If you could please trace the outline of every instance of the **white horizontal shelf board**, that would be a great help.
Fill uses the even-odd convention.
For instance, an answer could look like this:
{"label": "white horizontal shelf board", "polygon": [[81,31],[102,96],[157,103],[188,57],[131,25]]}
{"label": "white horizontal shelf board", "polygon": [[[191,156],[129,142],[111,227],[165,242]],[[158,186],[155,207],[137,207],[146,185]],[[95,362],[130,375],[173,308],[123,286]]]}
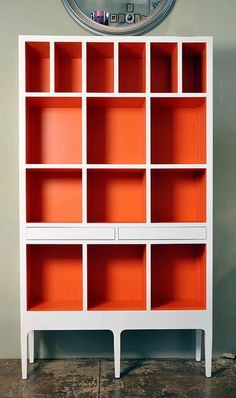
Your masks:
{"label": "white horizontal shelf board", "polygon": [[150,97],[153,98],[203,98],[207,97],[207,93],[201,93],[195,92],[187,93],[178,92],[174,93],[150,93]]}
{"label": "white horizontal shelf board", "polygon": [[[86,226],[91,227],[122,227],[126,226],[131,227],[148,227],[146,226],[155,227],[164,227],[162,228],[168,227],[172,228],[173,227],[203,227],[207,226],[207,223],[194,223],[188,222],[190,223],[87,223]],[[28,227],[56,227],[58,228],[63,227],[67,228],[74,227],[80,227],[84,224],[80,223],[45,223],[29,222],[25,224]]]}
{"label": "white horizontal shelf board", "polygon": [[197,239],[201,239],[205,240],[207,236],[206,232],[206,228],[202,227],[203,228],[194,228],[189,227],[181,228],[175,227],[171,228],[145,227],[141,228],[123,227],[119,227],[118,235],[119,239],[129,239],[127,240],[135,239],[146,240],[146,239],[150,240],[157,239],[163,240],[184,239],[190,240]]}
{"label": "white horizontal shelf board", "polygon": [[86,167],[88,169],[144,169],[148,166],[145,164],[87,164]]}
{"label": "white horizontal shelf board", "polygon": [[112,227],[85,227],[55,228],[51,227],[37,228],[32,228],[28,227],[26,230],[26,239],[32,240],[49,239],[55,240],[60,239],[72,240],[76,239],[81,240],[92,240],[115,239],[115,229]]}
{"label": "white horizontal shelf board", "polygon": [[141,241],[140,239],[129,239],[131,240],[123,239],[124,240],[118,239],[112,239],[114,240],[108,239],[86,239],[88,240],[82,239],[30,239],[26,240],[27,245],[28,244],[71,244],[77,245],[80,244],[100,244],[104,245],[113,244],[120,244],[125,245],[136,244],[141,245],[139,244],[145,245],[149,243],[152,244],[207,244],[207,240],[185,239],[172,239],[174,240],[166,239],[167,240],[161,239],[145,239]]}
{"label": "white horizontal shelf board", "polygon": [[85,164],[53,164],[50,163],[46,164],[26,164],[25,167],[27,169],[80,169],[84,168],[89,169],[145,169],[149,168],[154,169],[206,169],[208,165],[204,164],[150,164],[152,165],[144,164]]}
{"label": "white horizontal shelf board", "polygon": [[140,93],[125,93],[117,92],[119,93],[111,92],[104,92],[100,93],[90,92],[25,92],[25,97],[66,97],[64,98],[71,97],[80,98],[84,96],[88,98],[145,98],[149,97],[154,98],[206,98],[208,93],[183,93],[179,92],[173,93],[152,93],[148,92]]}

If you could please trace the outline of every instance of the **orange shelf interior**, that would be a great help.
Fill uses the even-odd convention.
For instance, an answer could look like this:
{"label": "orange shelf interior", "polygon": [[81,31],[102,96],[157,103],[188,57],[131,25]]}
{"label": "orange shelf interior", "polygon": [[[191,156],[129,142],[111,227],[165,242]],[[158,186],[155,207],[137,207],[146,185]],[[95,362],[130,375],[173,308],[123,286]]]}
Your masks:
{"label": "orange shelf interior", "polygon": [[55,43],[55,92],[81,92],[82,88],[82,43],[62,43]]}
{"label": "orange shelf interior", "polygon": [[82,121],[81,98],[27,98],[26,129],[27,146],[26,153],[27,163],[46,164],[62,164],[81,163],[82,132]]}
{"label": "orange shelf interior", "polygon": [[183,43],[182,52],[182,62],[183,68],[182,72],[183,84],[183,92],[206,92],[206,43]]}
{"label": "orange shelf interior", "polygon": [[199,98],[152,98],[151,103],[151,156],[153,164],[191,164],[206,163],[206,103],[205,99]]}
{"label": "orange shelf interior", "polygon": [[206,248],[204,244],[168,244],[166,245],[152,245],[151,258],[151,306],[152,310],[202,310],[206,309]]}
{"label": "orange shelf interior", "polygon": [[145,62],[146,58],[145,51],[145,43],[119,43],[119,92],[145,92],[146,88],[146,82],[145,78],[146,74]]}
{"label": "orange shelf interior", "polygon": [[27,170],[26,181],[26,188],[27,222],[82,222],[82,174],[81,170],[61,170],[35,169],[33,170]]}
{"label": "orange shelf interior", "polygon": [[206,174],[205,170],[172,170],[166,169],[164,170],[152,170],[151,175],[151,214],[152,222],[206,222]]}
{"label": "orange shelf interior", "polygon": [[145,245],[88,245],[88,310],[146,310],[146,272]]}
{"label": "orange shelf interior", "polygon": [[113,43],[87,43],[87,92],[114,92],[114,47]]}
{"label": "orange shelf interior", "polygon": [[151,43],[151,92],[176,92],[178,91],[177,58],[177,43]]}
{"label": "orange shelf interior", "polygon": [[82,310],[82,245],[27,245],[27,309],[30,311],[69,311]]}
{"label": "orange shelf interior", "polygon": [[146,120],[145,100],[141,98],[89,98],[87,101],[87,157],[88,163],[95,164],[128,164],[132,163],[140,164],[145,163],[146,157]]}
{"label": "orange shelf interior", "polygon": [[50,92],[50,48],[48,42],[27,42],[26,45],[26,92]]}
{"label": "orange shelf interior", "polygon": [[136,169],[138,170],[88,170],[87,181],[87,193],[88,197],[87,201],[88,207],[88,222],[139,222],[146,222],[146,184],[145,171]]}

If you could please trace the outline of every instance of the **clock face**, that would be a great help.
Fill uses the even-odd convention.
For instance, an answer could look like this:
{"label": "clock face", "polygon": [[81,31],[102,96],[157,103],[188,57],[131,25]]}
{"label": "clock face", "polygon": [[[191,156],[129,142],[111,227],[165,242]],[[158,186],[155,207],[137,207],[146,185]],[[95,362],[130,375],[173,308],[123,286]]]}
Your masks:
{"label": "clock face", "polygon": [[149,31],[162,22],[174,6],[175,0],[131,0],[132,2],[127,2],[127,0],[62,0],[62,2],[69,14],[81,25],[94,33],[101,34],[114,34],[118,35],[122,34],[127,35],[138,35]]}

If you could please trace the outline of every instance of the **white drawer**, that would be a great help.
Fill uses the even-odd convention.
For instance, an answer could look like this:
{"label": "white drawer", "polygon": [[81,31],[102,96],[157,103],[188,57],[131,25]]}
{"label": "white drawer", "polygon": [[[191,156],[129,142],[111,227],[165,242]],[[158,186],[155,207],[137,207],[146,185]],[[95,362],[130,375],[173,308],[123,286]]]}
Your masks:
{"label": "white drawer", "polygon": [[140,239],[141,240],[157,240],[155,239],[163,240],[174,239],[172,240],[179,239],[206,239],[206,227],[119,227],[119,239],[130,240]]}
{"label": "white drawer", "polygon": [[26,239],[33,240],[49,239],[54,240],[61,240],[65,239],[72,240],[76,239],[81,240],[98,240],[115,239],[115,229],[111,227],[52,227],[26,227]]}

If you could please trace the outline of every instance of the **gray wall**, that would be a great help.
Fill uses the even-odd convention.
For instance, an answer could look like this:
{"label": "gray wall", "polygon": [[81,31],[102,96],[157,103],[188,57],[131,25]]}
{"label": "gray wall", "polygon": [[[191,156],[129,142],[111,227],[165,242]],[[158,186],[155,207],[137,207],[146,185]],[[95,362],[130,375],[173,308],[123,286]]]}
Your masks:
{"label": "gray wall", "polygon": [[[150,34],[157,35],[213,35],[214,39],[214,192],[215,195],[214,208],[215,219],[214,230],[214,352],[236,351],[236,231],[235,227],[236,213],[236,127],[235,98],[236,44],[235,24],[236,0],[177,0],[174,10],[166,20]],[[86,31],[80,28],[65,11],[60,0],[0,0],[0,102],[1,106],[0,115],[0,285],[0,357],[20,357],[19,300],[19,257],[18,234],[18,86],[17,34],[30,34],[87,35]],[[98,332],[50,332],[38,334],[36,354],[43,356],[112,356],[112,342],[110,333]],[[192,331],[162,332],[126,332],[123,339],[123,356],[148,357],[171,355],[186,356],[193,355],[193,335]]]}

